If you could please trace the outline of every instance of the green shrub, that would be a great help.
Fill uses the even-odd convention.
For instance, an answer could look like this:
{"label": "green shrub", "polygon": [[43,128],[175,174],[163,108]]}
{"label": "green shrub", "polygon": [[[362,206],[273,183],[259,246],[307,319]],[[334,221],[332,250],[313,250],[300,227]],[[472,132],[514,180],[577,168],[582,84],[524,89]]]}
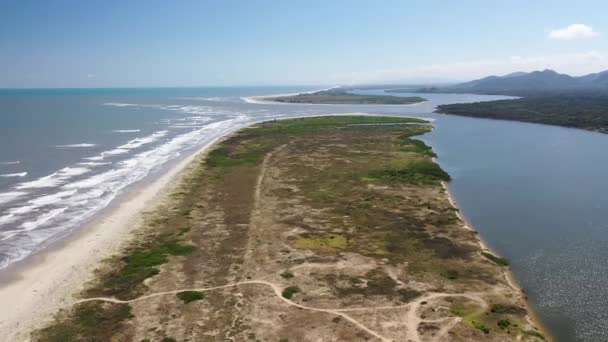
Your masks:
{"label": "green shrub", "polygon": [[282,296],[287,299],[291,299],[292,298],[294,294],[301,292],[301,290],[296,286],[286,287],[282,292]]}
{"label": "green shrub", "polygon": [[204,299],[205,296],[204,293],[197,291],[183,291],[176,294],[176,296],[180,299],[186,304],[187,304],[191,302]]}
{"label": "green shrub", "polygon": [[501,329],[505,329],[511,325],[510,321],[507,319],[502,319],[498,321],[497,324]]}

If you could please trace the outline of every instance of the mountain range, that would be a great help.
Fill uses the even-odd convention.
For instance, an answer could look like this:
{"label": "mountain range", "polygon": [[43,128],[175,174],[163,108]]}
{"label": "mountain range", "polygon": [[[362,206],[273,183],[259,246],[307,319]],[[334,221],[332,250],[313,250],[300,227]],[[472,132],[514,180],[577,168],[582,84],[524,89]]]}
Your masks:
{"label": "mountain range", "polygon": [[564,92],[581,92],[585,91],[598,92],[604,92],[608,93],[608,70],[600,72],[577,77],[559,73],[553,70],[547,69],[542,71],[524,72],[517,72],[501,76],[490,76],[476,80],[449,86],[442,87],[424,88],[418,91],[424,91],[460,93],[494,94],[523,96],[532,94]]}

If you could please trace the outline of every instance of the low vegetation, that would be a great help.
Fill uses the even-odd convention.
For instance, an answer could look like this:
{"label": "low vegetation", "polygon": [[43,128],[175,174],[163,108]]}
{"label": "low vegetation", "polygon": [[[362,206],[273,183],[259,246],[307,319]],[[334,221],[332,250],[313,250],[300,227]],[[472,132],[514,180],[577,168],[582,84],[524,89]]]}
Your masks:
{"label": "low vegetation", "polygon": [[116,336],[116,332],[121,331],[124,327],[125,321],[133,317],[131,311],[131,307],[127,304],[114,304],[95,302],[77,304],[70,312],[63,312],[59,314],[56,323],[48,327],[35,332],[32,336],[35,341],[55,342],[78,341],[103,342],[112,340],[114,338],[120,341],[120,335]]}

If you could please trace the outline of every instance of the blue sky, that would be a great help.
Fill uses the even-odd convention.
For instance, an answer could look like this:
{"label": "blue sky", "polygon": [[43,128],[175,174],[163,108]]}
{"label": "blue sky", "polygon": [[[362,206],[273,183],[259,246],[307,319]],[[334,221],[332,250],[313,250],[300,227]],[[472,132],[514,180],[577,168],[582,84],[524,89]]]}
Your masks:
{"label": "blue sky", "polygon": [[361,1],[218,0],[214,1],[147,0],[95,1],[71,0],[0,0],[0,87],[74,87],[319,84],[328,85],[367,82],[466,80],[493,73],[550,68],[566,73],[579,74],[608,69],[608,3],[604,1],[491,1],[487,0]]}

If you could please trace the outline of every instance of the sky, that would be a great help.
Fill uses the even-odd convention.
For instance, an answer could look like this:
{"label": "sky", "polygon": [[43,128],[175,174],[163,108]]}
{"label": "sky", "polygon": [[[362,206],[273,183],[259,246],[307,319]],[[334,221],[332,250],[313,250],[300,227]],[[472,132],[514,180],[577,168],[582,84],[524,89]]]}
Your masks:
{"label": "sky", "polygon": [[414,83],[470,80],[488,75],[550,68],[568,74],[579,75],[608,69],[608,1],[560,0],[551,1],[429,0],[419,1],[397,0],[368,1],[350,0],[103,0],[0,0],[0,88],[63,87],[114,87],[284,85],[330,85],[393,82]]}

